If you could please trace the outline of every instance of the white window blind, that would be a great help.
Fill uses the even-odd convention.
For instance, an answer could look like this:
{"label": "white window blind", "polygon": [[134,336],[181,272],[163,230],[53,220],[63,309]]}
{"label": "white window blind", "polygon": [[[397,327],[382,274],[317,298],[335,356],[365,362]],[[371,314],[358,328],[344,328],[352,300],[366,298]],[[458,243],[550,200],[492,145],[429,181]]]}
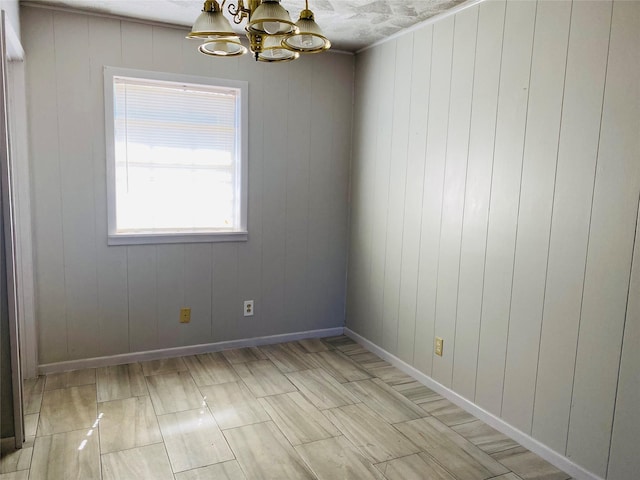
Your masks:
{"label": "white window blind", "polygon": [[113,107],[113,164],[114,212],[110,212],[110,220],[115,220],[115,226],[110,225],[110,237],[225,233],[246,231],[243,200],[247,196],[244,190],[242,152],[242,88],[237,88],[116,75],[112,75]]}

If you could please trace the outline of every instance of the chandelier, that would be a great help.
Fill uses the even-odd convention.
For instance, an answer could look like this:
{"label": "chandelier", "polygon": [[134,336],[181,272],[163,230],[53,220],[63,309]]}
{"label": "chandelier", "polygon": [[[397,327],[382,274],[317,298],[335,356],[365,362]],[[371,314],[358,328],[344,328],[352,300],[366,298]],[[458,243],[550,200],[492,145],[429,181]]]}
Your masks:
{"label": "chandelier", "polygon": [[[285,9],[280,4],[280,0],[247,0],[247,6],[243,0],[237,0],[235,5],[231,3],[226,8],[237,25],[247,19],[246,29],[251,51],[257,61],[272,62],[290,61],[299,58],[300,54],[317,53],[330,49],[331,44],[315,21],[313,12],[309,9],[307,0],[298,21],[294,23]],[[227,0],[222,0],[221,4],[216,0],[205,0],[202,12],[196,20],[187,38],[199,39],[204,41],[198,48],[202,54],[220,57],[231,57],[245,54],[248,50],[241,42],[238,36],[233,30],[230,22],[222,13]]]}

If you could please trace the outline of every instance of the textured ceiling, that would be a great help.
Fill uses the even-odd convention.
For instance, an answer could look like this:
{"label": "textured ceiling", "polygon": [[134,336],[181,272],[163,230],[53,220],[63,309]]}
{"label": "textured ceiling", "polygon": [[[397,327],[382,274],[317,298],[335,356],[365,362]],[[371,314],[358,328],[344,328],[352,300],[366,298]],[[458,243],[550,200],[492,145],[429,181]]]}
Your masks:
{"label": "textured ceiling", "polygon": [[[309,7],[315,13],[316,21],[321,27],[335,49],[354,52],[373,43],[463,2],[465,0],[309,0]],[[190,27],[202,8],[203,0],[42,0],[38,1],[23,2],[30,4],[45,4],[116,15],[179,25]],[[281,4],[290,12],[291,17],[295,21],[304,5],[304,0],[282,0]],[[236,4],[236,0],[227,0],[227,4],[231,3]],[[237,31],[242,34],[244,23]]]}

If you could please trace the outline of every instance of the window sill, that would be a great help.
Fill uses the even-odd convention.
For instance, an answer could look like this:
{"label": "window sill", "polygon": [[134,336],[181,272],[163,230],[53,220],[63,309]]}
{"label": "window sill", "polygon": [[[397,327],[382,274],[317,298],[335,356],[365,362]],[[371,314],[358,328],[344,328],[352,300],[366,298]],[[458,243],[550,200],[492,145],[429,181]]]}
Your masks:
{"label": "window sill", "polygon": [[111,246],[122,245],[168,244],[193,243],[239,242],[248,240],[248,231],[238,231],[236,232],[224,232],[216,233],[212,232],[200,233],[169,233],[147,234],[110,234],[107,240],[107,244]]}

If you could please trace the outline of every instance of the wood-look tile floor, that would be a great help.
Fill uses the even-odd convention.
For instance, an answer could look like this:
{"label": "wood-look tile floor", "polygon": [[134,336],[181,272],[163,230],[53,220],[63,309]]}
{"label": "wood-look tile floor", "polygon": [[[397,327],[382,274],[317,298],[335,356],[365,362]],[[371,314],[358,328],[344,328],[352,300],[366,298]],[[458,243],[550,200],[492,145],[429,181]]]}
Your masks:
{"label": "wood-look tile floor", "polygon": [[287,479],[488,480],[567,480],[569,476],[419,383],[344,336],[227,351],[50,375],[25,382],[26,427],[28,438],[24,449],[3,448],[0,463],[0,480],[34,480],[97,479],[112,480]]}

